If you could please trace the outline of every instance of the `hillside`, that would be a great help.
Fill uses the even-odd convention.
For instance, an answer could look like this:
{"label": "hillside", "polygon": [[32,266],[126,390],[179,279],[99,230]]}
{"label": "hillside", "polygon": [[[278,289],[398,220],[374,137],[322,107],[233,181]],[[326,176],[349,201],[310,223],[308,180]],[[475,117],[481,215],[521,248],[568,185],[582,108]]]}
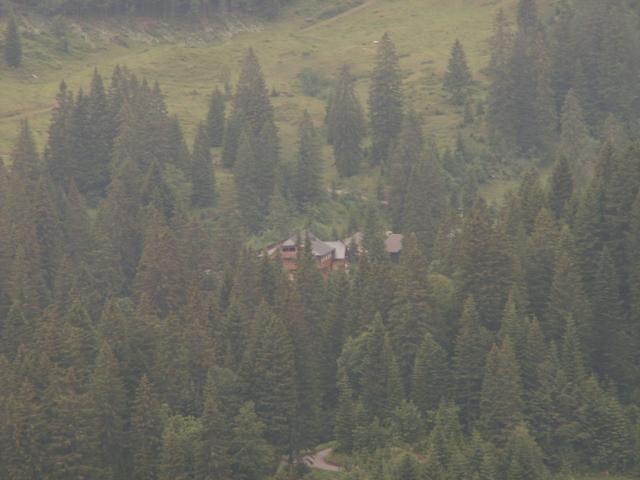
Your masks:
{"label": "hillside", "polygon": [[363,4],[323,21],[332,2],[307,1],[290,8],[273,24],[238,17],[222,22],[208,22],[195,29],[178,21],[168,22],[118,19],[85,21],[71,20],[71,46],[69,55],[56,51],[50,32],[50,21],[30,16],[25,21],[25,65],[17,72],[0,67],[0,154],[7,155],[14,141],[20,118],[27,118],[32,122],[38,142],[42,145],[58,83],[64,79],[73,90],[88,86],[94,67],[107,76],[116,64],[128,65],[135,74],[160,82],[171,112],[179,115],[190,138],[196,124],[206,114],[207,98],[214,86],[222,86],[226,75],[234,83],[242,53],[249,47],[256,48],[269,86],[285,94],[273,99],[278,125],[283,135],[285,157],[291,150],[294,127],[305,107],[319,123],[324,115],[324,100],[305,96],[301,91],[297,77],[304,69],[311,69],[321,82],[330,80],[342,62],[350,63],[356,76],[361,100],[366,102],[367,82],[375,51],[375,42],[385,30],[390,32],[398,49],[410,101],[425,116],[428,133],[434,135],[443,143],[451,139],[462,115],[447,104],[440,86],[452,42],[457,36],[464,43],[475,78],[482,80],[480,70],[487,64],[489,51],[486,44],[496,10],[501,6],[510,9],[514,1],[454,0],[409,0],[401,2],[389,0],[366,0]]}

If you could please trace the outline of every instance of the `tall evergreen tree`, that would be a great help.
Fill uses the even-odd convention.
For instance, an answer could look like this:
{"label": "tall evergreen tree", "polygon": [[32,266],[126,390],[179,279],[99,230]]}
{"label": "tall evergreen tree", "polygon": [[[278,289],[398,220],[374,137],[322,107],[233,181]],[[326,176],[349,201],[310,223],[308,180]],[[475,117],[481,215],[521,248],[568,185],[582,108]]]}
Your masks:
{"label": "tall evergreen tree", "polygon": [[249,134],[245,131],[240,138],[235,166],[235,174],[234,178],[236,189],[237,201],[244,225],[251,232],[256,232],[260,230],[261,225],[260,198],[258,188],[259,181],[257,167],[255,160],[256,156]]}
{"label": "tall evergreen tree", "polygon": [[207,131],[209,138],[211,147],[220,147],[223,143],[225,131],[225,103],[224,96],[217,87],[211,96],[207,118]]}
{"label": "tall evergreen tree", "polygon": [[108,344],[104,341],[100,348],[91,382],[90,391],[92,408],[91,415],[94,422],[94,430],[100,450],[96,452],[99,463],[110,478],[122,478],[126,464],[125,451],[126,446],[125,439],[126,395],[120,374],[117,360]]}
{"label": "tall evergreen tree", "polygon": [[201,420],[200,441],[198,446],[197,461],[198,478],[205,480],[211,480],[223,478],[227,478],[230,474],[231,463],[228,451],[230,442],[229,434],[220,408],[215,385],[215,380],[210,370],[204,389],[204,405]]}
{"label": "tall evergreen tree", "polygon": [[224,164],[230,166],[234,164],[237,150],[237,143],[230,140],[239,138],[244,127],[249,129],[250,138],[257,138],[260,133],[267,123],[274,123],[273,107],[270,101],[266,84],[258,59],[253,50],[249,49],[244,57],[234,99],[234,108],[228,127],[227,136],[230,136],[229,143],[225,142],[225,151],[223,155],[227,157]]}
{"label": "tall evergreen tree", "polygon": [[366,133],[366,127],[362,107],[354,91],[354,81],[347,65],[343,65],[338,75],[326,116],[329,143],[333,146],[334,155],[337,171],[342,176],[349,177],[358,173],[363,154],[361,147],[361,143]]}
{"label": "tall evergreen tree", "polygon": [[523,419],[522,387],[519,368],[511,340],[506,336],[500,348],[494,345],[487,357],[480,404],[480,425],[485,435],[499,445],[504,446],[511,431]]}
{"label": "tall evergreen tree", "polygon": [[456,391],[456,397],[461,408],[462,418],[469,429],[479,414],[480,396],[484,372],[483,368],[485,359],[490,347],[490,337],[485,328],[481,325],[473,298],[468,298],[465,302],[462,316],[460,320],[460,330],[454,342],[453,369],[455,377]]}
{"label": "tall evergreen tree", "polygon": [[452,377],[449,371],[449,364],[446,351],[434,340],[431,334],[427,333],[424,338],[416,355],[414,368],[412,374],[411,397],[415,405],[419,408],[423,415],[430,411],[437,409],[442,400],[450,398],[450,384]]}
{"label": "tall evergreen tree", "polygon": [[554,165],[549,183],[548,202],[551,210],[557,219],[562,218],[568,203],[573,195],[574,183],[573,176],[567,158],[563,155],[559,155]]}
{"label": "tall evergreen tree", "polygon": [[242,480],[260,480],[269,474],[273,462],[274,452],[272,447],[264,438],[265,425],[256,414],[253,402],[247,402],[241,406],[234,422],[232,440],[230,450],[232,457],[232,467],[233,477]]}
{"label": "tall evergreen tree", "polygon": [[18,24],[15,16],[12,11],[10,11],[6,27],[4,41],[4,58],[7,65],[12,68],[16,68],[20,66],[22,62],[22,48]]}
{"label": "tall evergreen tree", "polygon": [[373,164],[386,164],[392,147],[401,128],[403,104],[402,83],[395,46],[386,32],[379,43],[376,55],[376,64],[372,73],[372,79],[369,96],[369,109],[370,125],[373,144],[371,158]]}
{"label": "tall evergreen tree", "polygon": [[444,79],[444,87],[450,95],[451,101],[454,105],[464,105],[467,101],[469,93],[469,89],[473,82],[470,70],[467,64],[466,57],[463,47],[459,39],[456,39],[452,47],[447,70]]}
{"label": "tall evergreen tree", "polygon": [[131,421],[131,442],[133,466],[133,475],[136,480],[153,480],[157,478],[157,465],[159,457],[162,430],[163,426],[159,400],[152,390],[152,386],[146,374],[141,379],[136,390]]}
{"label": "tall evergreen tree", "polygon": [[403,216],[406,210],[407,188],[414,170],[423,158],[424,144],[422,130],[415,111],[409,110],[403,117],[402,124],[397,143],[392,152],[391,161],[391,181],[389,199],[394,230],[399,232],[403,226]]}
{"label": "tall evergreen tree", "polygon": [[294,197],[301,208],[305,208],[318,202],[322,195],[322,179],[323,161],[320,142],[312,120],[308,112],[306,110],[299,127],[298,146],[298,156],[293,179],[292,192]]}
{"label": "tall evergreen tree", "polygon": [[290,337],[282,321],[263,303],[254,322],[253,334],[240,371],[246,386],[245,395],[255,401],[256,412],[266,426],[265,437],[282,452],[293,454],[298,447],[293,443],[293,419],[291,413],[296,411],[296,391],[293,348]]}
{"label": "tall evergreen tree", "polygon": [[210,207],[214,204],[215,198],[215,179],[213,167],[213,163],[209,149],[211,141],[207,133],[207,129],[204,124],[199,124],[194,143],[191,161],[191,174],[192,192],[191,201],[193,206],[198,207]]}

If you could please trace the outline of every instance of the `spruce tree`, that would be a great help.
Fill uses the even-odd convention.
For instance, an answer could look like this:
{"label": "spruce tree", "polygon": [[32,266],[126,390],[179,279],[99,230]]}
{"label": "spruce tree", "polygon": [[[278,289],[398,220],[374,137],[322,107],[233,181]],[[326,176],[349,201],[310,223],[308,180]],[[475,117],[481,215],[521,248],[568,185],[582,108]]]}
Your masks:
{"label": "spruce tree", "polygon": [[250,345],[240,368],[240,374],[246,386],[245,395],[255,401],[256,412],[266,426],[265,437],[283,453],[293,454],[298,446],[292,444],[294,420],[291,413],[296,411],[296,402],[297,394],[295,380],[294,354],[291,339],[282,321],[263,303],[254,323]]}
{"label": "spruce tree", "polygon": [[448,205],[446,178],[435,154],[428,152],[425,157],[415,165],[405,186],[406,192],[404,211],[402,217],[402,231],[406,234],[412,232],[416,234],[419,246],[426,258],[432,258],[432,251],[440,222],[444,216]]}
{"label": "spruce tree", "polygon": [[273,448],[264,438],[265,425],[256,414],[254,403],[249,401],[241,406],[237,415],[234,420],[230,450],[232,458],[232,476],[241,480],[260,480],[269,474],[274,460],[274,453]]}
{"label": "spruce tree", "polygon": [[628,343],[629,327],[619,287],[619,280],[611,254],[606,246],[602,252],[600,258],[592,296],[593,308],[592,347],[592,365],[597,372],[604,377],[615,379],[620,386],[627,386],[629,371],[631,367],[631,354]]}
{"label": "spruce tree", "polygon": [[413,402],[425,416],[429,411],[436,410],[442,399],[450,398],[450,385],[452,377],[449,371],[449,363],[446,351],[437,343],[429,333],[426,333],[422,343],[415,357],[415,365],[412,373],[411,396]]}
{"label": "spruce tree", "polygon": [[326,119],[329,143],[333,146],[334,156],[337,170],[339,175],[347,177],[352,176],[358,173],[363,154],[361,147],[361,143],[366,133],[366,127],[362,107],[354,91],[354,81],[347,65],[342,65],[331,98],[331,102],[327,112]]}
{"label": "spruce tree", "polygon": [[194,143],[191,161],[191,179],[192,187],[191,202],[194,207],[209,207],[213,206],[215,199],[215,179],[213,167],[213,163],[210,152],[210,147],[211,141],[207,133],[207,129],[204,124],[199,124]]}
{"label": "spruce tree", "polygon": [[211,480],[229,477],[230,472],[230,459],[228,451],[230,442],[229,433],[226,428],[225,421],[219,406],[213,373],[209,371],[204,389],[204,405],[201,419],[200,441],[198,446],[197,461],[198,478],[205,480]]}
{"label": "spruce tree", "polygon": [[371,161],[375,165],[387,163],[391,149],[401,128],[403,104],[402,83],[395,46],[386,32],[379,43],[376,55],[376,63],[373,71],[369,97],[369,112],[371,133],[373,145]]}
{"label": "spruce tree", "polygon": [[225,103],[224,96],[217,87],[211,96],[207,118],[207,131],[209,138],[211,147],[220,147],[223,143],[225,131]]}
{"label": "spruce tree", "polygon": [[391,161],[391,182],[389,196],[389,201],[392,214],[393,227],[395,231],[400,231],[404,225],[403,216],[406,210],[407,188],[412,174],[423,158],[424,144],[422,130],[415,111],[409,110],[403,117],[402,124],[397,143],[392,152]]}
{"label": "spruce tree", "polygon": [[258,187],[259,180],[256,162],[256,156],[248,133],[244,132],[241,136],[234,168],[235,172],[234,179],[235,183],[238,207],[245,227],[251,232],[255,233],[260,230],[262,218],[260,208],[260,197]]}
{"label": "spruce tree", "polygon": [[230,166],[234,164],[238,145],[234,140],[239,138],[244,127],[249,129],[250,138],[255,140],[267,123],[274,123],[273,107],[270,101],[266,84],[259,62],[253,50],[249,49],[244,57],[234,99],[234,109],[227,129],[228,143],[225,136],[225,148],[223,154],[225,166]]}
{"label": "spruce tree", "polygon": [[504,446],[510,433],[523,418],[522,388],[520,371],[511,340],[506,336],[500,348],[494,345],[487,357],[482,385],[482,392],[480,402],[480,418],[479,423],[484,434],[499,446]]}
{"label": "spruce tree", "polygon": [[460,330],[454,341],[453,370],[455,378],[456,396],[457,401],[460,406],[463,420],[467,427],[471,427],[479,414],[480,396],[484,371],[484,362],[490,346],[490,337],[485,328],[481,325],[473,298],[468,298],[465,302],[462,316],[460,320]]}
{"label": "spruce tree", "polygon": [[497,330],[499,321],[508,293],[509,285],[512,272],[511,260],[500,232],[495,228],[489,214],[486,202],[479,197],[474,204],[472,210],[466,217],[464,222],[460,247],[459,270],[459,279],[460,283],[459,294],[464,298],[472,295],[477,305],[477,309],[483,324],[492,330]]}
{"label": "spruce tree", "polygon": [[162,419],[159,400],[153,391],[151,383],[145,373],[140,380],[137,388],[132,412],[131,425],[131,442],[133,466],[133,476],[135,480],[153,480],[157,477],[156,473],[161,441],[162,427]]}
{"label": "spruce tree", "polygon": [[571,160],[571,166],[574,177],[579,185],[584,185],[586,180],[587,175],[585,162],[587,161],[586,155],[589,153],[589,148],[592,141],[587,128],[579,99],[574,90],[570,90],[567,94],[561,113],[560,124],[560,143],[559,150],[560,154]]}
{"label": "spruce tree", "polygon": [[414,366],[416,354],[424,337],[425,333],[429,330],[435,335],[440,333],[433,323],[429,287],[427,283],[427,262],[418,247],[416,238],[413,234],[403,241],[403,251],[398,283],[389,317],[392,338],[400,363],[405,389],[409,388],[410,384],[411,372]]}
{"label": "spruce tree", "polygon": [[559,155],[554,165],[549,183],[548,201],[549,207],[557,219],[562,218],[573,193],[574,185],[573,177],[567,157]]}
{"label": "spruce tree", "polygon": [[348,453],[352,451],[353,447],[353,431],[355,427],[355,413],[352,389],[349,385],[347,379],[341,379],[338,385],[339,397],[335,420],[334,431],[339,450]]}
{"label": "spruce tree", "polygon": [[125,466],[125,440],[126,394],[120,375],[118,363],[109,345],[103,341],[98,355],[90,386],[91,406],[91,417],[94,423],[94,434],[100,447],[97,459],[100,466],[114,478],[122,477]]}
{"label": "spruce tree", "polygon": [[322,179],[323,161],[320,142],[312,120],[308,112],[305,111],[299,127],[298,140],[298,156],[295,168],[292,189],[292,193],[300,208],[303,209],[316,203],[322,198]]}
{"label": "spruce tree", "polygon": [[462,44],[457,38],[452,47],[447,70],[444,79],[444,87],[450,95],[451,102],[455,105],[464,105],[467,101],[469,93],[469,89],[473,82],[470,70],[467,64],[466,57]]}
{"label": "spruce tree", "polygon": [[22,49],[20,35],[17,20],[13,12],[10,12],[6,27],[4,41],[4,58],[7,65],[12,68],[16,68],[20,66],[22,62]]}

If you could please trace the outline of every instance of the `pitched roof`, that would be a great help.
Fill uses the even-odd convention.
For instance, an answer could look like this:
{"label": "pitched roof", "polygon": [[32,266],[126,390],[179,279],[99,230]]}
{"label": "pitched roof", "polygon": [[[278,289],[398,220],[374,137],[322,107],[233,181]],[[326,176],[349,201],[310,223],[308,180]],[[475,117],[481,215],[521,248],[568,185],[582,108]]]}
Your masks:
{"label": "pitched roof", "polygon": [[385,240],[385,247],[387,252],[391,254],[394,253],[398,253],[402,250],[403,234],[390,233]]}

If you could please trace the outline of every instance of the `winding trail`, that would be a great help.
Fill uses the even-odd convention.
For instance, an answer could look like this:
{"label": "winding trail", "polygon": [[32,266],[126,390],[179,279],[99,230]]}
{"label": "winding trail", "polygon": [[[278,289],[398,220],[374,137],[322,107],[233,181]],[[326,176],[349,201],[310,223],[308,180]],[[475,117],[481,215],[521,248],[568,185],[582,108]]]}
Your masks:
{"label": "winding trail", "polygon": [[326,448],[313,454],[304,456],[303,460],[309,467],[318,469],[320,470],[337,472],[342,470],[341,467],[332,463],[327,460],[327,457],[331,454],[332,450],[331,448]]}

